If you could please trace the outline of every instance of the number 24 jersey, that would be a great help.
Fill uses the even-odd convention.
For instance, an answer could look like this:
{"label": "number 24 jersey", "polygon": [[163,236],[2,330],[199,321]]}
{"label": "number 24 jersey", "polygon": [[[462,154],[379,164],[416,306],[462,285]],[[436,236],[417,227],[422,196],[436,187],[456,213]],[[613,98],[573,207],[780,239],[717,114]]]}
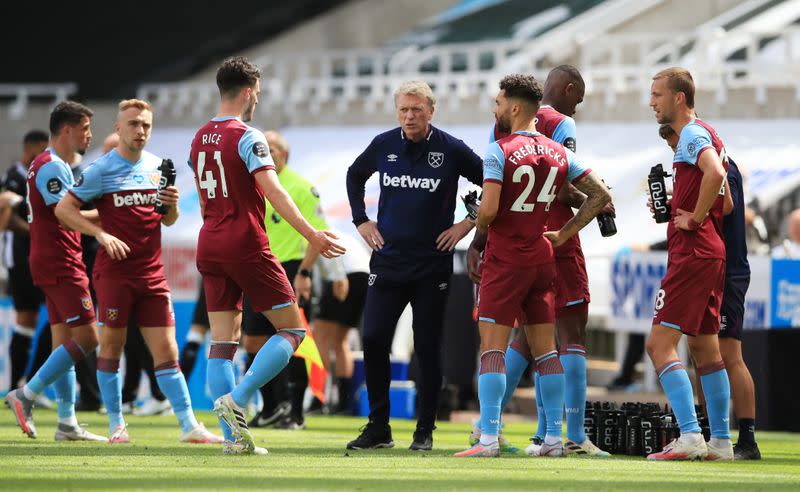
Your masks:
{"label": "number 24 jersey", "polygon": [[484,258],[488,261],[499,261],[504,263],[531,265],[553,262],[553,249],[549,241],[543,237],[552,203],[565,180],[576,182],[591,171],[583,167],[573,152],[539,133],[517,132],[490,144],[484,162],[484,181],[502,185],[497,216],[489,227],[489,235]]}
{"label": "number 24 jersey", "polygon": [[199,129],[192,141],[189,164],[193,171],[199,188],[200,198],[204,203],[203,224],[198,237],[197,260],[231,263],[253,263],[261,261],[263,252],[270,249],[264,223],[266,205],[264,196],[253,177],[256,173],[275,169],[264,134],[233,117],[216,117]]}

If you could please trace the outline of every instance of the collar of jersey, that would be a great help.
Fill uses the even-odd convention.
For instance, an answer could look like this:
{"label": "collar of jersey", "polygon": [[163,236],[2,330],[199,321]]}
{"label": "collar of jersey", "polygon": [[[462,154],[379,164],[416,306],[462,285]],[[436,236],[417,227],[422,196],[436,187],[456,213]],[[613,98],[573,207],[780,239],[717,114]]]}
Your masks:
{"label": "collar of jersey", "polygon": [[513,133],[516,134],[527,136],[534,136],[541,135],[541,133],[539,132],[532,132],[522,131],[518,131]]}
{"label": "collar of jersey", "polygon": [[135,166],[142,162],[144,155],[142,155],[138,161],[134,162],[130,161],[122,156],[117,152],[116,148],[115,148],[108,152],[110,153],[113,152],[117,157],[119,159],[125,163],[131,165],[131,166]]}
{"label": "collar of jersey", "polygon": [[60,161],[65,162],[61,157],[61,156],[56,153],[53,148],[48,146],[45,150],[50,152],[49,153],[53,156],[54,156]]}
{"label": "collar of jersey", "polygon": [[212,121],[219,122],[233,120],[238,118],[234,116],[226,116],[222,117],[214,117],[210,120]]}
{"label": "collar of jersey", "polygon": [[[425,139],[425,140],[430,141],[434,128],[433,125],[429,125],[429,132]],[[401,140],[406,140],[406,138],[401,126],[400,131]]]}

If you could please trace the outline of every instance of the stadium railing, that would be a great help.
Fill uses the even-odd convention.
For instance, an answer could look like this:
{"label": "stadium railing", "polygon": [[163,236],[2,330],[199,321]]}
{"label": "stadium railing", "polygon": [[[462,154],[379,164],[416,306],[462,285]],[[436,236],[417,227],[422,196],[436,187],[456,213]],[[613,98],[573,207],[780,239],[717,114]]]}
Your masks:
{"label": "stadium railing", "polygon": [[8,107],[8,115],[11,120],[19,120],[25,115],[27,107],[31,98],[43,98],[51,100],[53,104],[77,92],[78,86],[74,83],[0,83],[0,100],[7,100],[11,103]]}

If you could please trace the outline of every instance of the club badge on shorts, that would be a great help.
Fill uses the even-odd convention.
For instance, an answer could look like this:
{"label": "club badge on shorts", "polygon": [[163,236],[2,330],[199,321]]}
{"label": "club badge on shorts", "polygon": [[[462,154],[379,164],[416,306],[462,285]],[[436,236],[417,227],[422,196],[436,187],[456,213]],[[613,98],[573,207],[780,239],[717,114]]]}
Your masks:
{"label": "club badge on shorts", "polygon": [[444,160],[444,153],[440,152],[428,152],[428,163],[431,167],[435,168],[439,168],[443,164]]}
{"label": "club badge on shorts", "polygon": [[371,286],[373,285],[377,277],[377,274],[370,274],[368,278],[368,285]]}
{"label": "club badge on shorts", "polygon": [[106,317],[108,321],[114,321],[118,319],[119,313],[119,309],[115,308],[107,308],[106,313]]}
{"label": "club badge on shorts", "polygon": [[90,311],[93,309],[93,305],[91,297],[85,297],[81,299],[82,306],[85,310]]}

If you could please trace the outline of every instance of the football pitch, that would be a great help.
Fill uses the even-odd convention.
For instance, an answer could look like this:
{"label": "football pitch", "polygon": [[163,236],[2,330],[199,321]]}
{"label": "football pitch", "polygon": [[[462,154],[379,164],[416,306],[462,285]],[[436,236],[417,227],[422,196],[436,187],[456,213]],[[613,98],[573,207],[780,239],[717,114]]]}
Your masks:
{"label": "football pitch", "polygon": [[[761,432],[757,434],[764,459],[759,462],[702,463],[648,462],[640,458],[618,457],[606,460],[578,458],[536,459],[521,455],[505,455],[498,459],[456,459],[449,455],[466,448],[469,424],[440,423],[434,435],[434,452],[417,453],[407,450],[414,427],[411,421],[393,421],[394,450],[345,451],[345,442],[355,437],[363,419],[344,417],[309,417],[305,431],[254,430],[257,442],[271,451],[267,456],[221,456],[221,447],[178,443],[179,430],[174,417],[129,417],[129,430],[133,444],[112,446],[105,443],[66,443],[53,441],[56,417],[55,411],[38,411],[35,417],[40,438],[32,441],[21,434],[8,409],[0,408],[0,490],[201,490],[205,489],[260,490],[268,489],[343,490],[460,490],[475,489],[578,490],[758,490],[789,489],[800,490],[800,434]],[[514,444],[524,447],[533,428],[533,423],[509,423],[505,432]],[[106,434],[105,416],[81,412],[78,419],[93,432]],[[197,416],[211,429],[217,430],[214,415],[204,412]]]}

